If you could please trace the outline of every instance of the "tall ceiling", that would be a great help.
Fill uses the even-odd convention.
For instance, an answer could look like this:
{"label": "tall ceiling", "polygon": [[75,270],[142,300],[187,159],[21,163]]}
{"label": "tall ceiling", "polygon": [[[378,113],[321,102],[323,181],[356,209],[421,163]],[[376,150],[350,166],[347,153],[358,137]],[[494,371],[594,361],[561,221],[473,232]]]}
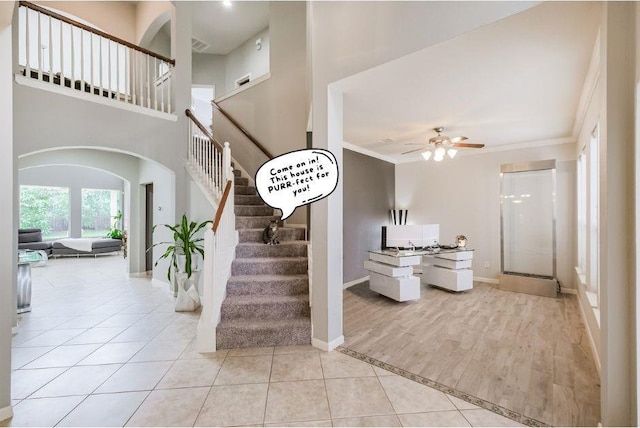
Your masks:
{"label": "tall ceiling", "polygon": [[515,144],[556,141],[566,141],[571,138],[579,101],[598,31],[599,21],[599,4],[590,2],[547,2],[505,19],[347,78],[341,82],[344,90],[344,141],[397,162],[420,160],[420,151],[405,156],[400,153],[419,147],[405,143],[423,143],[436,134],[432,129],[443,125],[448,136],[466,135],[469,142],[482,143],[491,149],[506,148]]}
{"label": "tall ceiling", "polygon": [[257,33],[269,25],[269,1],[232,1],[230,6],[225,6],[222,1],[198,1],[193,3],[193,37],[209,44],[209,48],[204,53],[225,55]]}

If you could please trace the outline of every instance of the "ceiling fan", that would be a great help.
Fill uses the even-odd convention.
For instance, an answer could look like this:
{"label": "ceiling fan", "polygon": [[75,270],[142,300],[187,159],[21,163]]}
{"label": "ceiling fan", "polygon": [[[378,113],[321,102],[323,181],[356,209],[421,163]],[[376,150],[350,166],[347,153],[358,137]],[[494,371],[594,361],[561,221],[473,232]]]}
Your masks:
{"label": "ceiling fan", "polygon": [[429,139],[428,144],[420,143],[407,143],[407,145],[420,145],[422,147],[402,153],[403,155],[412,153],[423,150],[425,147],[434,146],[421,153],[421,154],[425,160],[429,160],[433,156],[434,161],[438,162],[443,160],[446,153],[450,158],[454,158],[459,148],[483,148],[485,144],[467,143],[462,143],[469,138],[464,136],[450,137],[442,134],[444,131],[444,127],[438,127],[433,129],[437,134],[436,136]]}

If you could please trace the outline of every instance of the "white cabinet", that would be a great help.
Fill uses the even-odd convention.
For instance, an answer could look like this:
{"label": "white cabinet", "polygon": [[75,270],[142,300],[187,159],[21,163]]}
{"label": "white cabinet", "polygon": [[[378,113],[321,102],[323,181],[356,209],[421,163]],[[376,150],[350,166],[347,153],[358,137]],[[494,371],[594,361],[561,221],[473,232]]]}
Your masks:
{"label": "white cabinet", "polygon": [[431,255],[424,255],[422,261],[422,270],[423,268],[422,283],[435,286],[453,291],[465,291],[473,288],[473,272],[471,268],[473,256],[473,250],[455,250]]}
{"label": "white cabinet", "polygon": [[411,300],[415,300],[420,298],[420,278],[413,275],[413,266],[421,263],[422,259],[422,255],[410,254],[387,254],[381,251],[379,252],[369,252],[369,260],[364,261],[364,268],[370,271],[369,280],[369,286],[371,290],[400,302]]}

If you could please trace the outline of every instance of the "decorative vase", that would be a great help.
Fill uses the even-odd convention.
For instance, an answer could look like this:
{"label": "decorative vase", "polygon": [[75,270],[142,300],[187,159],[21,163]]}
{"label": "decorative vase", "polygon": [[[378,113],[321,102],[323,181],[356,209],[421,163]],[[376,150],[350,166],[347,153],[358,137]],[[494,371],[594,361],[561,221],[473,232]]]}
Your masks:
{"label": "decorative vase", "polygon": [[191,277],[188,277],[185,272],[176,272],[177,292],[175,307],[175,312],[190,311],[195,311],[200,305],[199,293],[197,287],[199,276],[199,271],[192,271]]}

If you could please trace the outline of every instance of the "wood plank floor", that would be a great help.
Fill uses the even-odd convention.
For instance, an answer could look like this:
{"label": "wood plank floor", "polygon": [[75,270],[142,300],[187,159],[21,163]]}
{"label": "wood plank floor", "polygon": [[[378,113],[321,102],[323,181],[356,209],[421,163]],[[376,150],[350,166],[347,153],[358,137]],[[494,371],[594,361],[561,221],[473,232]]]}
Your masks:
{"label": "wood plank floor", "polygon": [[600,420],[600,383],[584,326],[581,320],[576,295],[563,294],[556,299],[502,291],[492,284],[474,283],[474,289],[461,293],[454,293],[422,285],[421,300],[399,303],[371,291],[366,282],[344,290],[344,347],[402,369],[554,426],[595,426]]}

